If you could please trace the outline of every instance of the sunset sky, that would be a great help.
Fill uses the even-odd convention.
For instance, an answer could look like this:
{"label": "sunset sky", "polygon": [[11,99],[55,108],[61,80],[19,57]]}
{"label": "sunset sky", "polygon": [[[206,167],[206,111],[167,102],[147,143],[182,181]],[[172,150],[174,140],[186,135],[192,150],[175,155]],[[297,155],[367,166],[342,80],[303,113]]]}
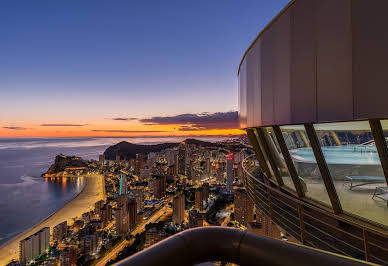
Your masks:
{"label": "sunset sky", "polygon": [[165,0],[123,1],[78,0],[56,1],[46,0],[22,1],[14,0],[0,2],[0,137],[75,136],[137,136],[200,135],[242,134],[238,127],[238,96],[237,73],[238,65],[243,54],[260,30],[287,4],[289,0]]}

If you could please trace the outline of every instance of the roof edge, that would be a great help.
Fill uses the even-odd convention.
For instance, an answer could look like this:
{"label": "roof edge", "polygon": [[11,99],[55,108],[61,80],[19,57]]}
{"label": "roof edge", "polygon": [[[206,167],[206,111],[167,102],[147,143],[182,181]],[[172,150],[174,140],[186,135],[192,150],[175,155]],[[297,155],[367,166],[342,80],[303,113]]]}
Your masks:
{"label": "roof edge", "polygon": [[273,19],[262,29],[248,48],[244,53],[242,58],[239,64],[238,71],[237,75],[239,75],[241,66],[248,53],[255,44],[260,37],[267,31],[269,27],[277,21],[281,15],[287,11],[296,1],[297,0],[291,0]]}

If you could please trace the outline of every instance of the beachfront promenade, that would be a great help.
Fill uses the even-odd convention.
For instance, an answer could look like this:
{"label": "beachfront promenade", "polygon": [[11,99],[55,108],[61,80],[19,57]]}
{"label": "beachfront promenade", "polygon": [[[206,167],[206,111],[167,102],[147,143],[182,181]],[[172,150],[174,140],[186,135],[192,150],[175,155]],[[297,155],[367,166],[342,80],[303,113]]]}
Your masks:
{"label": "beachfront promenade", "polygon": [[19,252],[19,241],[40,230],[41,228],[49,226],[52,234],[53,227],[66,220],[70,224],[74,223],[72,218],[83,215],[81,214],[94,208],[94,204],[95,202],[105,198],[105,188],[103,175],[88,175],[84,177],[85,185],[82,191],[72,200],[51,216],[37,225],[0,247],[0,265],[5,265],[13,259],[18,260]]}

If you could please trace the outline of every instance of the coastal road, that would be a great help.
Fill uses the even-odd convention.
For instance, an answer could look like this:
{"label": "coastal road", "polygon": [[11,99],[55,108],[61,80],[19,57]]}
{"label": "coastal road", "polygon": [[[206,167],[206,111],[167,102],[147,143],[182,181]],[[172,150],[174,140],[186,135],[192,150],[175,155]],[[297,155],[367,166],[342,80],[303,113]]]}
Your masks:
{"label": "coastal road", "polygon": [[[161,208],[157,211],[151,216],[136,227],[131,233],[132,237],[139,233],[141,233],[145,230],[145,226],[150,223],[154,223],[156,221],[161,217],[168,212],[168,205],[167,205],[172,199],[172,197],[170,197],[165,200],[166,201],[163,207]],[[125,240],[117,246],[97,263],[96,266],[102,266],[106,265],[107,262],[115,258],[116,258],[120,251],[122,251],[128,244],[132,244],[133,243],[133,239],[129,241]]]}

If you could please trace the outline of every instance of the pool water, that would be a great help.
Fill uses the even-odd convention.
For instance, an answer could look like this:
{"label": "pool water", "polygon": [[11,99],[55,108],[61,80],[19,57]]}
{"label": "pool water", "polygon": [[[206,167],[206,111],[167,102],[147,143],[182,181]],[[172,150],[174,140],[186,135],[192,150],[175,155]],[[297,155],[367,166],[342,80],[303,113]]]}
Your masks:
{"label": "pool water", "polygon": [[[322,147],[322,151],[324,155],[327,164],[345,164],[368,165],[379,165],[380,163],[379,157],[375,146],[357,145],[347,145],[345,146],[326,146]],[[313,152],[311,147],[307,148],[303,148],[292,150],[290,152],[292,156],[296,161],[307,162],[316,162]]]}

